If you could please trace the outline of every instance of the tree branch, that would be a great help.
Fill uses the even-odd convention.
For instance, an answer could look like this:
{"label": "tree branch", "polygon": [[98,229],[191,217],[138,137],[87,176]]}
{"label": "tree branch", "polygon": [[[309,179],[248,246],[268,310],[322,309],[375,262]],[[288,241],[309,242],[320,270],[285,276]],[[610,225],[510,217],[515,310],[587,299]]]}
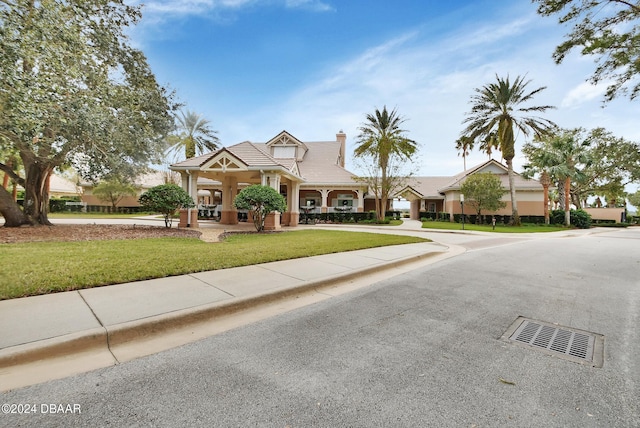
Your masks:
{"label": "tree branch", "polygon": [[8,175],[18,184],[24,187],[25,183],[25,180],[14,172],[12,168],[8,166],[3,163],[0,163],[0,170],[4,172]]}

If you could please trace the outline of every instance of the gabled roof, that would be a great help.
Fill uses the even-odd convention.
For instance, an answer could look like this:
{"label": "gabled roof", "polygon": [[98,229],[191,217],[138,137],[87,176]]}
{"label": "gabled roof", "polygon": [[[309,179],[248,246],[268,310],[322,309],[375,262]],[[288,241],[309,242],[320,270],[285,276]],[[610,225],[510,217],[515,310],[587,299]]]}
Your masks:
{"label": "gabled roof", "polygon": [[269,147],[276,145],[287,146],[297,146],[306,147],[305,143],[304,143],[285,130],[284,130],[264,144]]}
{"label": "gabled roof", "polygon": [[[459,190],[463,182],[472,174],[488,172],[494,173],[501,181],[504,188],[509,188],[508,173],[508,167],[493,159],[491,159],[484,163],[480,164],[454,176],[450,182],[438,189],[440,193],[444,193],[450,190]],[[524,178],[521,175],[514,171],[514,183],[517,190],[541,190],[541,185],[537,180]]]}
{"label": "gabled roof", "polygon": [[402,194],[408,191],[424,199],[442,199],[443,197],[439,190],[443,186],[450,182],[452,178],[451,176],[427,176],[425,177],[414,177],[410,178],[406,187],[397,193]]}
{"label": "gabled roof", "polygon": [[[304,143],[286,131],[283,131],[265,143],[255,143],[247,141],[220,149],[215,152],[196,157],[171,165],[171,170],[195,170],[224,172],[230,169],[243,170],[262,170],[277,169],[284,170],[291,174],[304,179],[303,185],[344,185],[352,186],[358,183],[354,179],[354,175],[339,164],[341,151],[341,141],[328,141],[308,142]],[[298,154],[296,158],[280,158],[272,155],[271,147],[294,146],[298,148]]]}
{"label": "gabled roof", "polygon": [[49,184],[49,194],[63,194],[78,195],[82,193],[82,188],[70,180],[55,174],[51,174]]}
{"label": "gabled roof", "polygon": [[216,170],[218,169],[222,170],[224,165],[231,166],[236,169],[265,168],[281,167],[290,170],[291,166],[291,162],[282,162],[276,159],[253,143],[247,141],[231,146],[222,148],[214,152],[193,158],[171,165],[172,169],[182,170],[191,169]]}
{"label": "gabled roof", "polygon": [[[503,187],[509,189],[508,172],[507,167],[498,161],[492,159],[484,163],[475,166],[467,170],[452,176],[438,176],[412,177],[404,188],[397,193],[399,196],[408,192],[424,199],[443,199],[444,194],[448,191],[459,190],[461,186],[468,177],[473,174],[487,172],[493,172],[501,181]],[[543,186],[536,180],[523,178],[520,174],[514,173],[514,179],[515,185],[517,190],[541,190]]]}

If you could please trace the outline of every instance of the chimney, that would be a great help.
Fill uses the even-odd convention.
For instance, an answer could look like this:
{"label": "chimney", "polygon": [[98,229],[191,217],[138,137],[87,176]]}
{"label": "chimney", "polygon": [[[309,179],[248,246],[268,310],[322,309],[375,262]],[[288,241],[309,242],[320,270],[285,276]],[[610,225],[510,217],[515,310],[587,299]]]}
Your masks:
{"label": "chimney", "polygon": [[344,168],[345,167],[345,163],[346,141],[346,134],[342,131],[344,130],[340,130],[336,135],[336,141],[340,143],[340,150],[338,162],[339,165]]}

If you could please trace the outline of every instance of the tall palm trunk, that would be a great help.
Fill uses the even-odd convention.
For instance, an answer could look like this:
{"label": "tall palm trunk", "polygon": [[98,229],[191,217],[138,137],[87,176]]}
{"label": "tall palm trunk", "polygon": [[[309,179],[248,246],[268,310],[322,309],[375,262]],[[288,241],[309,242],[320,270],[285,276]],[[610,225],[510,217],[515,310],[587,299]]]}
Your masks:
{"label": "tall palm trunk", "polygon": [[550,179],[549,174],[544,170],[541,175],[540,181],[543,187],[543,195],[544,205],[543,211],[544,213],[545,223],[547,226],[550,222],[549,215],[549,193]]}
{"label": "tall palm trunk", "polygon": [[508,169],[508,175],[512,208],[513,225],[520,226],[521,224],[520,218],[518,212],[516,194],[515,181],[515,177],[513,169],[512,158],[508,159],[505,159]]}
{"label": "tall palm trunk", "polygon": [[572,178],[568,177],[565,180],[564,188],[565,210],[565,225],[570,227],[570,193],[571,179]]}

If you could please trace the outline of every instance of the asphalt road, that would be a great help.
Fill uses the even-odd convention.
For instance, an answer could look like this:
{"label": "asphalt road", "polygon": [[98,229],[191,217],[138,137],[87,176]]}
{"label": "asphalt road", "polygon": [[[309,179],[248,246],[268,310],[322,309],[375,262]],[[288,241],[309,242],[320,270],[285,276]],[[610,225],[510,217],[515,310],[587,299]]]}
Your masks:
{"label": "asphalt road", "polygon": [[[3,394],[1,403],[30,405],[31,414],[0,414],[0,426],[81,426],[360,427],[383,426],[412,427],[639,427],[640,419],[640,228],[624,230],[604,229],[573,237],[501,238],[479,239],[462,235],[441,237],[468,247],[467,253],[356,291],[212,337],[205,340],[120,365]],[[513,344],[500,338],[518,316],[604,335],[604,363],[600,369]]]}

